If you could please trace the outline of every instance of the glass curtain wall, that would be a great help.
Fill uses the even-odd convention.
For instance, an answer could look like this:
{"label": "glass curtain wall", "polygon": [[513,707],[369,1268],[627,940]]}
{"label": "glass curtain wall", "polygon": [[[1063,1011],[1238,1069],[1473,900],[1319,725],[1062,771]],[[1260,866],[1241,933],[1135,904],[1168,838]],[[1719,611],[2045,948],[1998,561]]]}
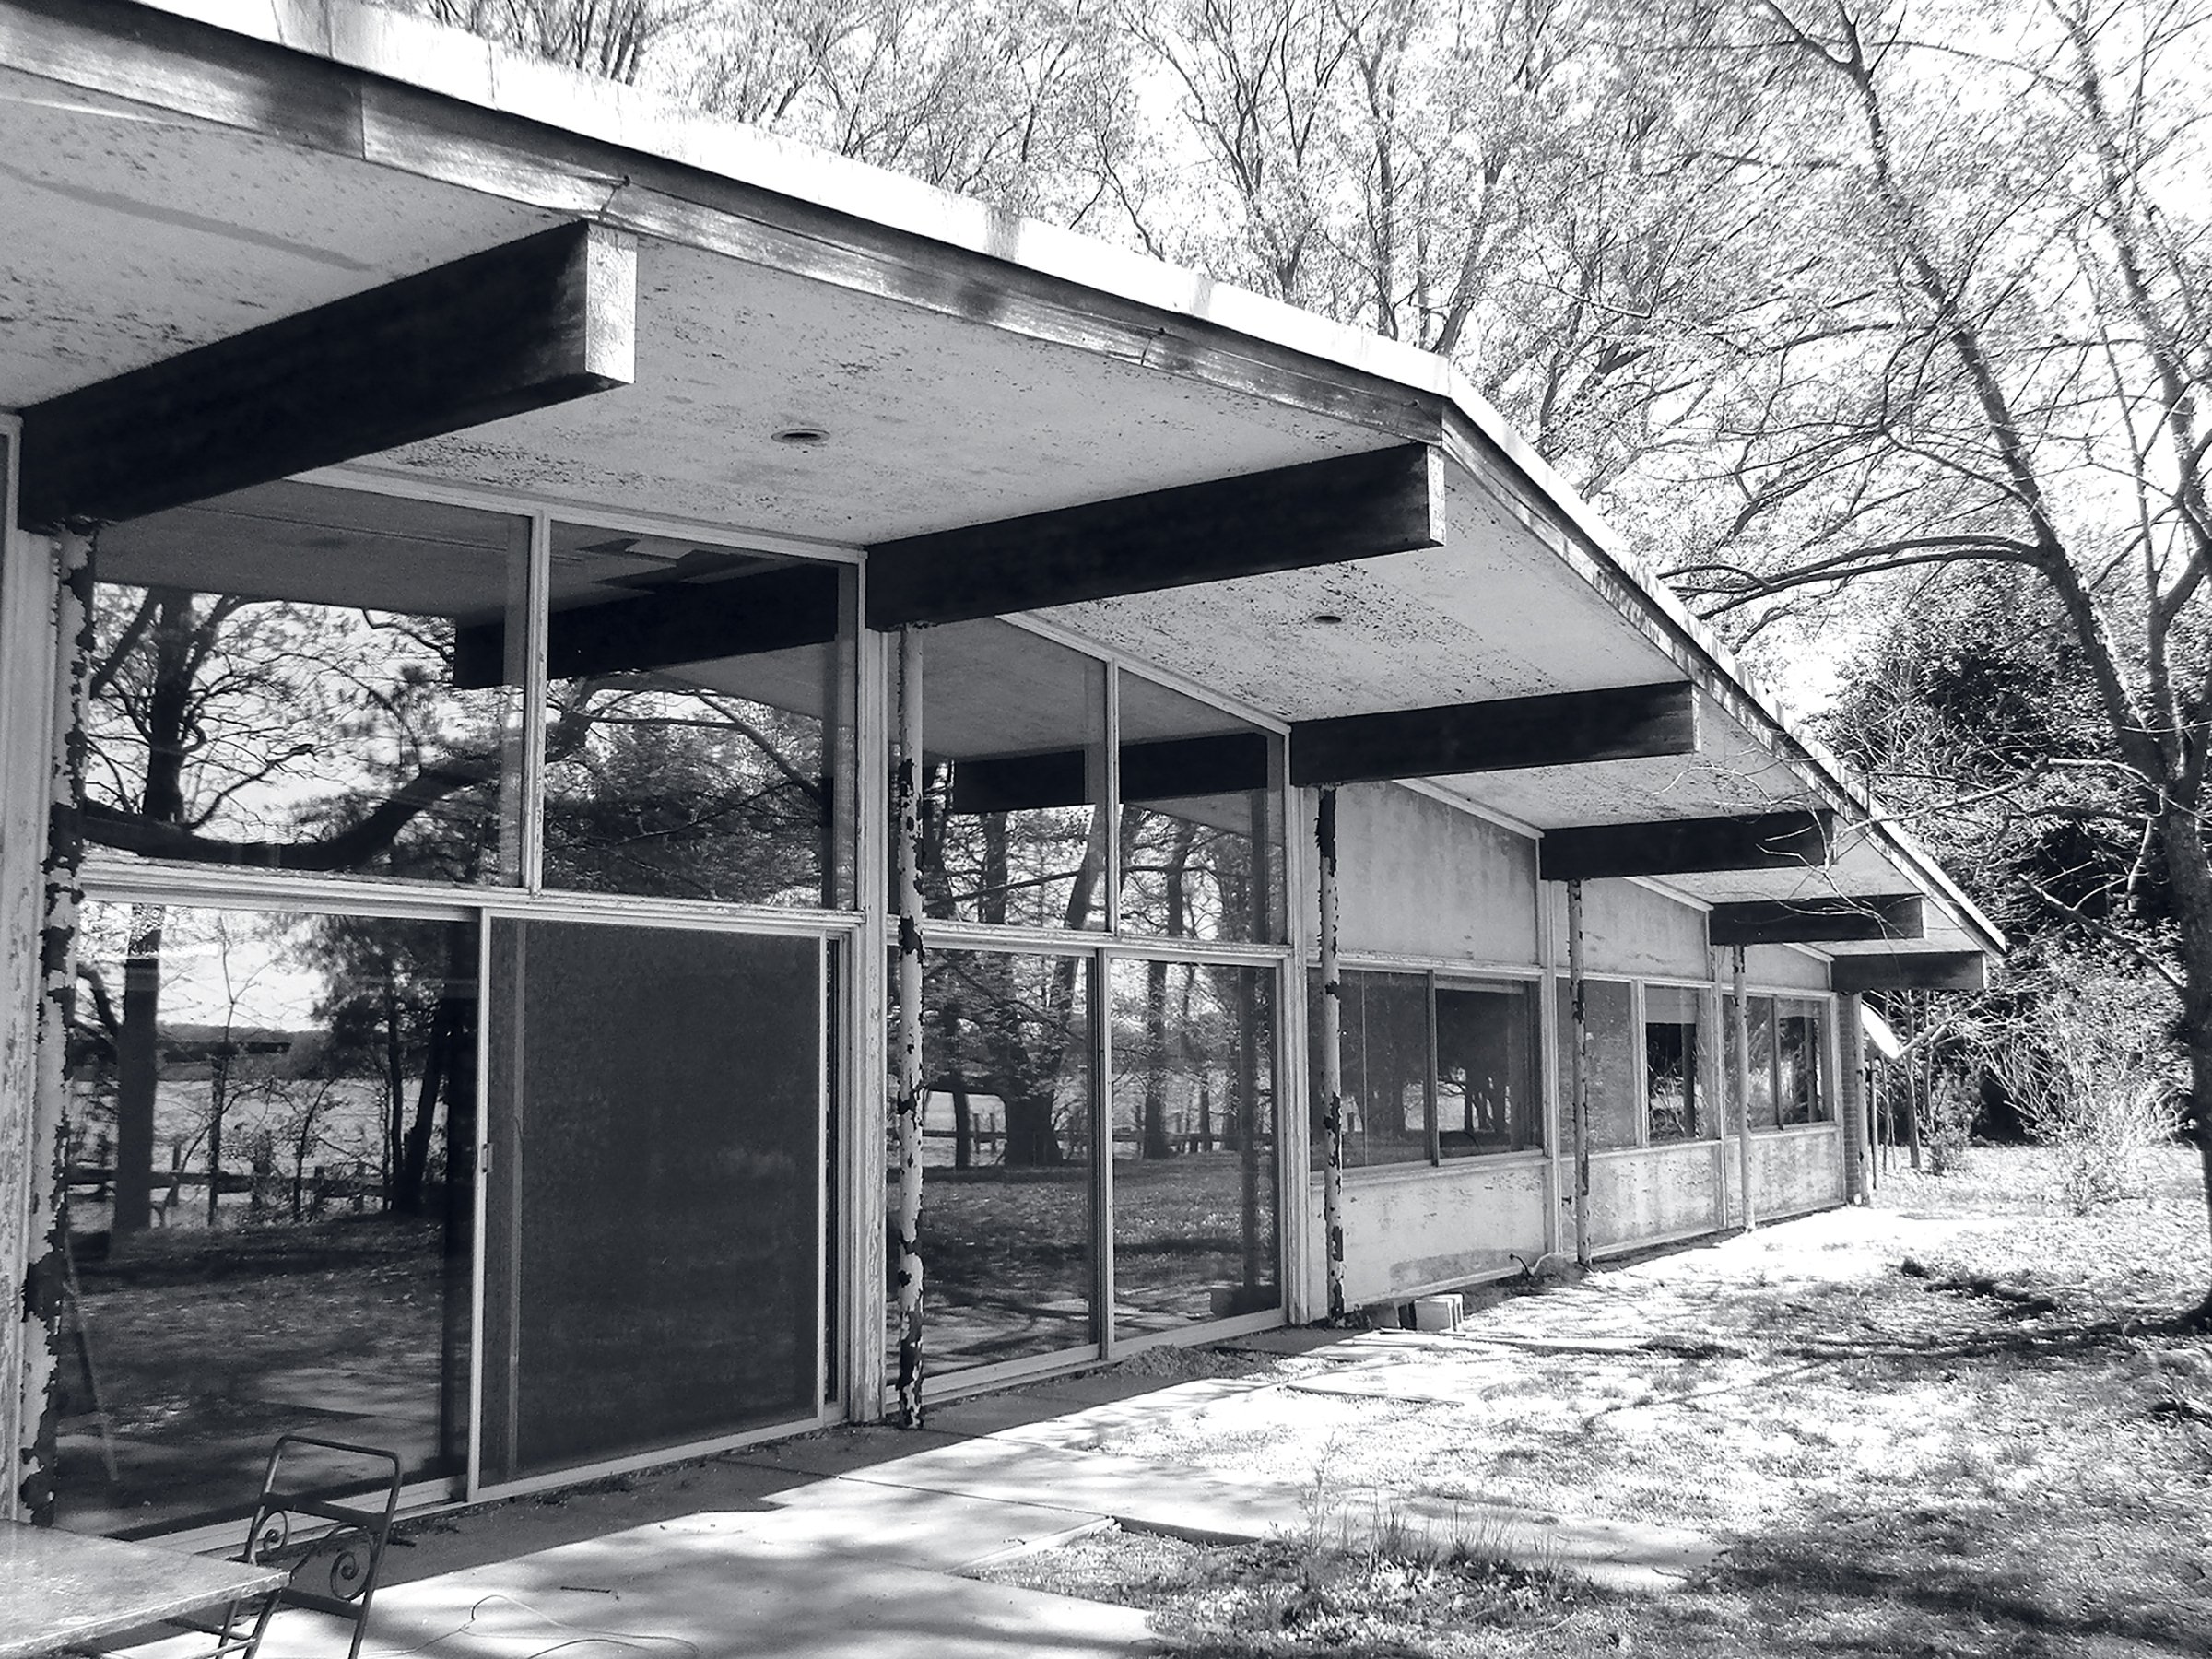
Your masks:
{"label": "glass curtain wall", "polygon": [[[293,1430],[394,1449],[410,1479],[458,1474],[469,1443],[467,1359],[473,1241],[477,997],[476,927],[458,922],[89,901],[78,935],[80,998],[69,1041],[67,1244],[72,1273],[65,1297],[57,1520],[70,1529],[139,1534],[246,1512],[274,1437]],[[125,1152],[124,1128],[140,1119],[151,1154]]]}
{"label": "glass curtain wall", "polygon": [[[1275,1085],[1283,905],[1280,739],[1070,647],[1001,620],[932,627],[923,637],[920,893],[924,917],[923,1253],[927,1361],[933,1374],[1050,1357],[1279,1305]],[[1256,962],[1176,956],[1170,940],[1259,953]],[[1121,942],[1162,949],[1159,961],[1116,952]],[[886,1320],[895,1321],[896,1288],[886,1280]]]}
{"label": "glass curtain wall", "polygon": [[[821,1396],[825,1032],[832,916],[802,938],[740,935],[725,914],[637,941],[602,928],[564,962],[556,920],[612,895],[834,911],[853,905],[856,656],[852,570],[556,524],[537,544],[528,516],[286,481],[102,529],[98,538],[86,724],[84,968],[69,1035],[71,1260],[62,1516],[73,1527],[152,1531],[247,1507],[271,1437],[304,1426],[398,1449],[411,1477],[451,1478],[468,1462],[480,1027],[488,1027],[507,1128],[540,1113],[576,1147],[614,1135],[584,1180],[512,1193],[490,1265],[522,1282],[502,1452],[484,1463],[493,1479],[687,1435],[812,1416]],[[594,1330],[590,1296],[563,1311],[554,1245],[567,1238],[609,1272],[643,1248],[658,1266],[628,1294],[652,1332]],[[692,1422],[673,1404],[623,1414],[641,1346],[712,1406]],[[488,993],[477,982],[488,911],[548,927],[540,950],[503,949]],[[784,1117],[768,1136],[747,1090],[805,1098],[804,1135]],[[532,638],[541,625],[553,675],[541,703],[528,708]],[[730,1283],[743,1287],[752,1325],[723,1317]],[[563,1389],[592,1421],[555,1422]],[[739,1369],[711,1374],[700,1344]]]}
{"label": "glass curtain wall", "polygon": [[[1430,987],[1427,974],[1347,970],[1340,974],[1340,1067],[1342,1082],[1343,1159],[1346,1168],[1426,1161],[1431,1157],[1430,1128],[1433,1114]],[[1319,1169],[1324,1157],[1323,1070],[1319,972],[1307,975],[1311,1168]]]}
{"label": "glass curtain wall", "polygon": [[[1830,1097],[1825,1053],[1825,1005],[1810,999],[1753,994],[1747,998],[1749,1035],[1749,1123],[1756,1131],[1833,1121],[1834,1106]],[[1731,1096],[1736,1053],[1732,1018],[1727,1038]]]}
{"label": "glass curtain wall", "polygon": [[[924,1295],[931,1370],[952,1370],[1087,1347],[1100,1340],[1097,1313],[1096,1165],[1093,1154],[1093,962],[1080,955],[941,948],[927,955],[924,989]],[[896,1206],[896,1158],[889,1203]]]}
{"label": "glass curtain wall", "polygon": [[1677,986],[1647,985],[1644,994],[1645,1090],[1650,1139],[1654,1142],[1704,1138],[1712,1133],[1706,1118],[1701,1069],[1707,1053],[1701,1042],[1703,994],[1695,989]]}
{"label": "glass curtain wall", "polygon": [[[1531,982],[1441,980],[1431,974],[1352,970],[1342,972],[1340,1061],[1344,1085],[1344,1156],[1347,1168],[1440,1160],[1445,1158],[1535,1149],[1544,1146],[1537,1061],[1537,1005]],[[1309,1012],[1310,1156],[1314,1169],[1324,1158],[1318,973],[1308,974]]]}
{"label": "glass curtain wall", "polygon": [[[525,518],[283,482],[103,529],[98,539],[84,812],[89,847],[113,856],[477,885],[521,879],[519,701],[529,538]],[[474,672],[464,659],[467,641],[486,640],[491,659]]]}
{"label": "glass curtain wall", "polygon": [[1269,1309],[1280,1301],[1276,1230],[1275,970],[1238,965],[1122,959],[1112,962],[1112,1220],[1115,1332],[1123,1338]]}
{"label": "glass curtain wall", "polygon": [[853,901],[854,576],[852,569],[556,523],[551,528],[545,748],[545,880],[547,887],[785,907],[839,909]]}

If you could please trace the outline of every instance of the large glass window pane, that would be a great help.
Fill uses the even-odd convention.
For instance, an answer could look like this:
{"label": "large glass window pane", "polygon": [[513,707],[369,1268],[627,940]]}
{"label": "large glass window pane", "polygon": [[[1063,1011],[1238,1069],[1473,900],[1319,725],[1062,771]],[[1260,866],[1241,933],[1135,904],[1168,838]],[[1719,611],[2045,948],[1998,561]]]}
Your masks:
{"label": "large glass window pane", "polygon": [[1701,1116],[1700,1068],[1703,1053],[1700,1041],[1702,996],[1689,988],[1652,985],[1645,989],[1645,1080],[1650,1138],[1654,1142],[1698,1138],[1707,1133]]}
{"label": "large glass window pane", "polygon": [[1772,997],[1755,996],[1747,998],[1749,1050],[1749,1092],[1747,1119],[1752,1129],[1776,1127],[1775,1066],[1776,1053],[1775,1002]]}
{"label": "large glass window pane", "polygon": [[930,629],[924,639],[924,759],[923,898],[927,914],[974,923],[1083,930],[1106,926],[1105,864],[1107,852],[1104,665],[1000,620],[984,620]]}
{"label": "large glass window pane", "polygon": [[1827,1121],[1830,1115],[1822,1077],[1821,1011],[1817,1004],[1783,1000],[1777,1006],[1775,1048],[1776,1063],[1776,1106],[1780,1124],[1795,1124]]}
{"label": "large glass window pane", "polygon": [[268,485],[105,528],[98,540],[85,827],[94,847],[135,856],[475,883],[515,879],[519,842],[517,703],[527,547],[527,521],[470,510],[289,482]]}
{"label": "large glass window pane", "polygon": [[[924,1053],[928,1088],[924,1121],[924,1199],[921,1226],[928,1367],[933,1373],[1093,1346],[1099,1340],[1094,1311],[1091,972],[1087,958],[949,949],[930,951],[925,959]],[[888,1161],[890,1213],[896,1215],[897,1157]],[[896,1319],[896,1288],[887,1285],[887,1313]]]}
{"label": "large glass window pane", "polygon": [[1192,699],[1134,675],[1120,676],[1121,926],[1126,935],[1273,943],[1282,938],[1281,744],[1277,737]]}
{"label": "large glass window pane", "polygon": [[[1584,981],[1587,1035],[1588,1112],[1590,1145],[1602,1149],[1638,1146],[1642,1103],[1637,1092],[1636,1036],[1632,1023],[1631,986],[1626,982],[1588,979]],[[1562,1133],[1572,1122],[1573,1033],[1571,982],[1564,977],[1558,981],[1559,1089]]]}
{"label": "large glass window pane", "polygon": [[1121,959],[1112,963],[1114,1320],[1117,1335],[1127,1336],[1271,1309],[1278,1304],[1274,1041],[1276,970],[1265,968]]}
{"label": "large glass window pane", "polygon": [[853,820],[854,581],[853,570],[659,536],[557,524],[552,527],[543,873],[548,887],[780,906],[838,908],[851,903]]}
{"label": "large glass window pane", "polygon": [[94,902],[84,906],[78,940],[80,987],[70,1031],[66,1234],[74,1278],[65,1298],[58,1516],[68,1528],[105,1532],[155,1532],[247,1512],[273,1438],[290,1430],[393,1448],[411,1479],[453,1475],[465,1458],[477,1035],[476,929],[465,924]]}
{"label": "large glass window pane", "polygon": [[1436,1001],[1437,1106],[1440,1150],[1449,1156],[1533,1149],[1544,1145],[1536,1064],[1537,1005],[1534,984],[1511,982],[1487,984],[1456,983],[1439,985]]}
{"label": "large glass window pane", "polygon": [[[1343,1108],[1343,1157],[1346,1167],[1423,1161],[1430,1157],[1429,1118],[1430,1068],[1428,979],[1424,974],[1352,971],[1342,973],[1340,1013]],[[1309,1069],[1312,1161],[1319,1169],[1324,1154],[1319,974],[1309,974]]]}
{"label": "large glass window pane", "polygon": [[483,1469],[494,1482],[814,1417],[818,1397],[827,1003],[824,946],[816,939],[502,919],[493,924],[484,1370]]}

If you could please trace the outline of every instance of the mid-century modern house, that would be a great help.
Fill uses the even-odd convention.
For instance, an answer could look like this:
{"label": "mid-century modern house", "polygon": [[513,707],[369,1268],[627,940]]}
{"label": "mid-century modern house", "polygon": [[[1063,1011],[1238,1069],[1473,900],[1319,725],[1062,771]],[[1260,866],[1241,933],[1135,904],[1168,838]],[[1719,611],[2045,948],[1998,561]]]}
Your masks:
{"label": "mid-century modern house", "polygon": [[0,0],[0,399],[7,525],[0,607],[1,1436],[20,1454],[0,1508],[92,1531],[176,1533],[243,1510],[268,1440],[293,1427],[399,1449],[419,1502],[518,1492],[931,1402],[1159,1344],[1214,1340],[1847,1203],[1865,1183],[1857,999],[1870,990],[1977,987],[2000,935],[1446,362],[1172,268],[347,0]]}

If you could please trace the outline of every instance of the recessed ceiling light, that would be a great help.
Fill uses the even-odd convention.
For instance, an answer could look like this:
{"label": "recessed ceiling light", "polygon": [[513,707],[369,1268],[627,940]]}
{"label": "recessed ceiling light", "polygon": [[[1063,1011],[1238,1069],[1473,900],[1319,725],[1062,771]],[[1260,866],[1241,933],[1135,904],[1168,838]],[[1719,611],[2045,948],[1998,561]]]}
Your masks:
{"label": "recessed ceiling light", "polygon": [[1312,622],[1321,625],[1337,625],[1342,623],[1344,619],[1340,614],[1325,611],[1314,613],[1311,618]]}
{"label": "recessed ceiling light", "polygon": [[802,426],[781,429],[771,433],[771,440],[779,443],[798,447],[811,447],[820,445],[828,441],[830,435],[822,429]]}

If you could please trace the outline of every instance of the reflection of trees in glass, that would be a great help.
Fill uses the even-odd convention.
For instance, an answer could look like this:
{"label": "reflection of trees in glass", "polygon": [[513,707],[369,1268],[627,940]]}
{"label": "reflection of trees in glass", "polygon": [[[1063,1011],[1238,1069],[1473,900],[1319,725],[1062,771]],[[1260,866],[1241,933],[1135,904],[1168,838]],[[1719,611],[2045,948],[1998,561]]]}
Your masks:
{"label": "reflection of trees in glass", "polygon": [[1650,1138],[1655,1141],[1695,1137],[1699,1132],[1697,1117],[1697,1027],[1693,1024],[1650,1020],[1645,1027],[1646,1073]]}
{"label": "reflection of trees in glass", "polygon": [[[970,1095],[996,1094],[1006,1115],[1002,1161],[1013,1166],[1058,1164],[1065,1157],[1065,1096],[1088,1069],[1088,1054],[1069,1045],[1080,1035],[1081,959],[977,952],[933,952],[924,958],[924,1049],[935,1078],[931,1088],[950,1094],[955,1110],[955,1167],[972,1163]],[[1041,893],[1065,891],[1049,924],[1077,932],[1088,926],[1099,900],[1104,841],[1103,808],[1015,813],[951,812],[950,768],[932,766],[924,774],[922,888],[925,915],[948,920],[962,914],[994,926],[1034,914]],[[1075,1108],[1088,1114],[1088,1088],[1080,1087]]]}
{"label": "reflection of trees in glass", "polygon": [[[497,857],[503,694],[460,694],[450,689],[453,629],[450,621],[223,594],[106,585],[98,590],[87,722],[85,831],[94,844],[145,855],[319,871],[371,871],[448,881],[478,880]],[[133,909],[119,1007],[107,1004],[117,1069],[115,1233],[131,1234],[149,1223],[164,915],[159,905]],[[219,1065],[206,1139],[219,1159],[226,1079]]]}
{"label": "reflection of trees in glass", "polygon": [[[1259,1080],[1263,1049],[1268,1039],[1258,970],[1234,966],[1149,960],[1116,963],[1112,1036],[1116,1153],[1155,1161],[1185,1154],[1241,1150],[1253,1103],[1265,1115]],[[1141,973],[1142,993],[1132,993]]]}
{"label": "reflection of trees in glass", "polygon": [[1112,963],[1112,1101],[1116,1304],[1142,1324],[1163,1315],[1178,1321],[1253,1312],[1269,1303],[1273,1283],[1274,1141],[1273,1013],[1275,970],[1250,966],[1124,959]]}
{"label": "reflection of trees in glass", "polygon": [[503,742],[500,694],[452,690],[453,625],[447,620],[170,589],[99,589],[87,735],[86,831],[95,844],[146,855],[318,871],[375,870],[446,880],[477,880],[494,859]]}
{"label": "reflection of trees in glass", "polygon": [[[922,870],[924,913],[941,919],[1082,931],[1102,923],[1105,846],[1105,809],[1095,805],[1002,811],[955,809],[958,763],[931,763],[924,768],[921,808],[924,842]],[[1125,836],[1133,820],[1124,808],[1121,826]]]}
{"label": "reflection of trees in glass", "polygon": [[[88,906],[78,946],[85,989],[69,1044],[76,1162],[102,1171],[99,1194],[112,1204],[110,1231],[128,1235],[155,1223],[219,1225],[258,1145],[265,1182],[278,1151],[290,1162],[293,1220],[312,1207],[309,1177],[320,1163],[335,1171],[329,1184],[378,1207],[420,1213],[439,1170],[440,1105],[465,1114],[474,1091],[474,932],[465,924],[98,904]],[[151,999],[162,1017],[149,1034],[129,1028],[112,989],[119,959],[127,972],[159,972]],[[167,1149],[165,1178],[151,1158],[133,1171],[120,1130],[129,1113],[143,1116],[147,1145]],[[160,916],[164,956],[149,959],[143,948],[148,908]],[[112,1218],[128,1215],[136,1184],[136,1225]],[[253,1205],[254,1220],[270,1206],[265,1192]],[[185,1213],[185,1187],[199,1188]]]}
{"label": "reflection of trees in glass", "polygon": [[1083,963],[1079,959],[976,951],[932,952],[924,986],[925,1049],[936,1079],[932,1088],[950,1094],[955,1105],[956,1168],[971,1167],[969,1097],[979,1094],[996,1096],[1004,1111],[1003,1163],[1011,1166],[1055,1165],[1081,1153],[1089,1108],[1088,1023],[1083,1017]]}
{"label": "reflection of trees in glass", "polygon": [[452,1103],[473,1100],[475,1047],[467,991],[476,972],[474,931],[446,924],[332,916],[307,923],[299,959],[323,971],[328,986],[314,1010],[328,1030],[322,1064],[348,1075],[375,1078],[383,1100],[378,1150],[383,1200],[388,1207],[409,1214],[422,1213],[441,1099]]}
{"label": "reflection of trees in glass", "polygon": [[545,868],[548,883],[578,888],[739,902],[830,905],[838,903],[831,790],[821,721],[730,695],[698,691],[643,675],[561,681],[552,690],[549,730],[562,735],[558,750],[548,742]]}
{"label": "reflection of trees in glass", "polygon": [[[1232,830],[1179,811],[1138,804],[1124,809],[1121,842],[1121,908],[1124,931],[1155,936],[1240,941],[1272,940],[1278,936],[1269,832],[1271,796],[1227,796],[1206,803],[1209,817],[1235,814],[1253,828]],[[1255,846],[1261,851],[1255,873]]]}

